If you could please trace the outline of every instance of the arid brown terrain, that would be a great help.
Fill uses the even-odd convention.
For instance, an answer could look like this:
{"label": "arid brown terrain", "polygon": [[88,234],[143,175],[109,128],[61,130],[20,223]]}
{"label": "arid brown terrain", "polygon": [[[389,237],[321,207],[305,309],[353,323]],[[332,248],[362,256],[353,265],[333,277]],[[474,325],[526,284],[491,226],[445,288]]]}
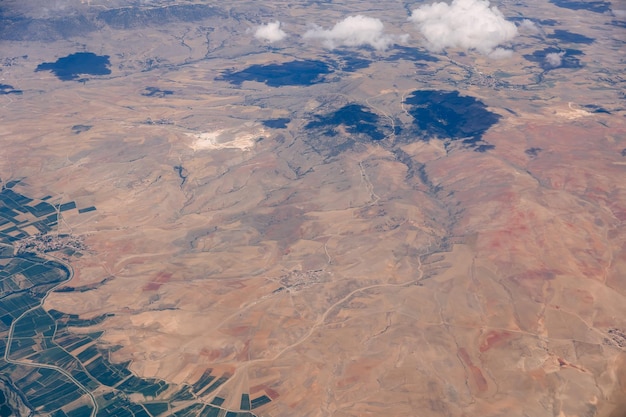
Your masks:
{"label": "arid brown terrain", "polygon": [[[43,309],[72,314],[86,320],[106,315],[94,325],[72,329],[75,334],[101,332],[96,344],[114,364],[122,364],[140,378],[155,378],[177,387],[196,384],[207,372],[226,377],[217,389],[194,392],[193,398],[166,400],[174,388],[149,398],[140,394],[128,394],[130,401],[166,401],[172,415],[193,403],[209,404],[218,397],[221,416],[251,409],[243,407],[242,394],[272,400],[254,407],[248,416],[506,416],[621,417],[626,415],[626,109],[623,77],[624,26],[611,25],[611,11],[598,14],[535,1],[531,5],[497,4],[505,16],[535,20],[539,33],[519,32],[510,58],[494,59],[473,51],[427,54],[406,11],[418,6],[341,1],[340,4],[317,2],[301,6],[275,0],[261,6],[253,2],[231,2],[195,18],[165,8],[159,24],[120,15],[117,20],[94,20],[96,28],[67,34],[46,25],[48,40],[31,35],[2,40],[0,83],[20,92],[0,95],[0,179],[17,193],[58,205],[73,200],[79,209],[60,212],[54,233],[74,236],[81,256],[59,255],[73,268],[73,277],[43,298]],[[285,30],[303,33],[310,23],[328,27],[351,13],[376,16],[394,36],[410,33],[396,49],[347,48],[329,52],[323,45],[292,34],[276,46],[253,38],[254,27],[276,19],[285,22]],[[451,115],[436,126],[447,130],[457,116],[468,130],[488,117],[496,122],[480,131],[476,144],[465,133],[450,138],[422,133],[416,116],[420,104],[410,104],[415,91],[455,92],[485,104],[479,115]],[[595,39],[595,44],[561,44],[582,51],[580,67],[547,69],[526,57],[555,43],[547,34],[561,27]],[[309,60],[327,64],[327,72],[308,83],[241,80],[246,69]],[[110,74],[80,75],[64,82],[43,64],[80,52],[108,56]],[[153,6],[102,1],[66,2],[66,9],[19,11],[21,16],[47,21],[101,11]],[[335,127],[323,125],[343,109],[360,112],[361,123],[352,125],[348,114]],[[358,69],[346,70],[353,60],[363,59]],[[10,1],[5,16],[19,8]]]}

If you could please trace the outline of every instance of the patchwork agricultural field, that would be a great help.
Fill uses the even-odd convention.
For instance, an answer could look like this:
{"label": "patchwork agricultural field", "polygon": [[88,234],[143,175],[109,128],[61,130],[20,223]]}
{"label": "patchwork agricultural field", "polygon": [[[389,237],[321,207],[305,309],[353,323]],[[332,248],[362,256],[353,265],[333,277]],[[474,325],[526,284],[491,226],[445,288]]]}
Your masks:
{"label": "patchwork agricultural field", "polygon": [[[180,416],[222,416],[243,417],[251,415],[245,412],[229,412],[221,407],[224,399],[216,396],[210,405],[195,401],[198,395],[207,395],[214,391],[228,379],[229,374],[213,375],[209,369],[193,386],[173,386],[161,380],[139,378],[128,369],[128,363],[112,363],[108,356],[115,347],[105,348],[97,344],[103,332],[89,332],[89,328],[107,319],[111,314],[105,314],[88,319],[54,310],[46,310],[41,306],[51,291],[75,291],[73,287],[61,287],[73,277],[71,260],[82,255],[83,246],[67,236],[41,236],[54,228],[62,212],[76,208],[75,202],[56,204],[47,203],[48,198],[36,200],[11,190],[17,183],[2,184],[0,195],[0,218],[4,227],[0,233],[0,323],[0,373],[12,383],[4,387],[8,393],[15,389],[22,402],[34,411],[55,417],[77,417],[92,416],[115,417],[132,416],[143,417],[171,415]],[[266,394],[250,401],[250,394],[241,394],[240,410],[251,410],[272,400]],[[78,213],[94,211],[95,207],[85,210],[77,209]],[[19,244],[24,241],[31,243],[39,241],[40,245]],[[37,248],[36,254],[29,251]]]}

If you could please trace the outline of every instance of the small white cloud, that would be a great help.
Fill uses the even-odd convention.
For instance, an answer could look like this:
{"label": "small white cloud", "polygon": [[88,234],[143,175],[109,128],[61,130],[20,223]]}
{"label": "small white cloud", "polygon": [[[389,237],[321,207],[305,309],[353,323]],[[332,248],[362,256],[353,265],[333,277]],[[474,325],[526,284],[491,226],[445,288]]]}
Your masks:
{"label": "small white cloud", "polygon": [[562,64],[562,57],[564,56],[565,52],[560,52],[558,53],[548,53],[545,57],[545,66],[549,68],[556,68],[561,66]]}
{"label": "small white cloud", "polygon": [[493,59],[503,59],[508,58],[512,56],[513,52],[512,50],[499,47],[498,47],[494,49],[494,50],[490,52],[488,56]]}
{"label": "small white cloud", "polygon": [[[491,8],[488,0],[453,0],[450,5],[442,2],[421,6],[413,11],[409,19],[414,23],[425,38],[427,48],[432,51],[438,52],[448,48],[459,48],[467,50],[475,50],[485,55],[493,54],[497,47],[508,42],[514,38],[518,33],[516,25],[506,20],[502,14],[495,6]],[[495,54],[501,56],[502,51]]]}
{"label": "small white cloud", "polygon": [[280,41],[284,39],[287,35],[280,27],[282,22],[276,21],[275,22],[271,22],[265,25],[262,25],[257,28],[254,34],[255,38],[264,41],[271,43]]}
{"label": "small white cloud", "polygon": [[536,34],[540,33],[540,29],[539,28],[535,23],[528,19],[523,19],[519,25],[519,30],[522,32],[530,34]]}
{"label": "small white cloud", "polygon": [[408,35],[396,36],[384,33],[384,25],[379,19],[358,15],[348,17],[334,25],[333,29],[325,29],[317,27],[306,32],[303,36],[306,39],[318,39],[322,41],[324,46],[331,49],[341,46],[356,47],[369,45],[377,50],[384,50],[395,43],[400,43],[404,42],[408,39]]}

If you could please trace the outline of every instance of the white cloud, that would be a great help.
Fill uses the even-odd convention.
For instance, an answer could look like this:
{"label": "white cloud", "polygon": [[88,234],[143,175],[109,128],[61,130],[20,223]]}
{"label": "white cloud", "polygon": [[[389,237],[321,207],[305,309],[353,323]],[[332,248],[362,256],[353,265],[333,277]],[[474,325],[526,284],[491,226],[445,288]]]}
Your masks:
{"label": "white cloud", "polygon": [[274,22],[271,22],[265,25],[262,25],[257,28],[254,35],[257,39],[265,41],[271,43],[283,40],[287,35],[284,31],[280,28],[281,24],[278,20]]}
{"label": "white cloud", "polygon": [[405,42],[409,35],[397,36],[384,33],[384,25],[379,19],[358,15],[350,16],[335,24],[332,29],[325,29],[317,27],[306,32],[303,37],[306,39],[318,39],[322,41],[324,46],[329,49],[333,49],[339,46],[355,47],[368,45],[378,50],[384,50],[395,43]]}
{"label": "white cloud", "polygon": [[540,30],[538,26],[532,21],[528,19],[523,19],[520,24],[519,27],[520,31],[530,34],[535,34],[540,33]]}
{"label": "white cloud", "polygon": [[498,47],[494,49],[494,50],[490,52],[488,56],[491,58],[496,59],[501,59],[508,58],[512,56],[513,52],[511,49],[507,49],[499,47]]}
{"label": "white cloud", "polygon": [[488,0],[453,0],[450,5],[442,2],[421,6],[413,11],[409,19],[414,23],[425,38],[427,48],[432,51],[438,52],[448,48],[459,48],[467,50],[475,50],[486,55],[494,53],[499,56],[503,55],[502,51],[495,52],[497,47],[510,41],[517,35],[517,27],[513,23],[506,20],[502,14],[495,6],[491,8]]}
{"label": "white cloud", "polygon": [[562,65],[562,57],[564,56],[565,52],[560,52],[558,53],[548,53],[545,57],[545,63],[548,68],[556,68]]}

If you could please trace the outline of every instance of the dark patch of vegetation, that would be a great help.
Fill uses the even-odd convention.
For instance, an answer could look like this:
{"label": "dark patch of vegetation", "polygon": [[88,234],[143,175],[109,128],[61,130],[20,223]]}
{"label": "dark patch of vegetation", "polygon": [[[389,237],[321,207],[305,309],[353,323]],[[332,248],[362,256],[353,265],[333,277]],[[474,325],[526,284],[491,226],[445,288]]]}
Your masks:
{"label": "dark patch of vegetation", "polygon": [[187,170],[187,169],[183,167],[185,166],[179,165],[173,167],[176,172],[181,180],[180,187],[183,187],[189,174]]}
{"label": "dark patch of vegetation", "polygon": [[250,410],[251,408],[251,404],[249,394],[245,393],[244,392],[241,396],[241,400],[240,409],[243,410]]}
{"label": "dark patch of vegetation", "polygon": [[549,2],[557,6],[562,8],[566,8],[572,10],[583,10],[592,12],[597,13],[605,13],[611,10],[611,3],[606,1],[598,0],[549,0]]}
{"label": "dark patch of vegetation", "polygon": [[[564,68],[575,69],[583,67],[577,57],[578,56],[584,55],[582,51],[574,49],[560,49],[552,47],[549,47],[544,49],[535,51],[531,54],[522,55],[526,60],[540,64],[543,69],[547,71],[558,68]],[[560,63],[556,65],[548,60],[548,54],[560,54]]]}
{"label": "dark patch of vegetation", "polygon": [[547,38],[556,39],[560,41],[565,42],[581,44],[590,44],[596,41],[592,38],[565,30],[558,29],[552,34],[547,35]]}
{"label": "dark patch of vegetation", "polygon": [[14,89],[14,87],[10,85],[6,84],[0,84],[0,95],[6,95],[13,94],[20,95],[24,92],[21,90]]}
{"label": "dark patch of vegetation", "polygon": [[168,95],[174,95],[173,91],[169,90],[162,90],[156,87],[150,87],[150,86],[145,88],[145,91],[141,94],[142,96],[151,97],[155,97],[162,98]]}
{"label": "dark patch of vegetation", "polygon": [[366,137],[374,141],[378,141],[383,139],[387,136],[379,129],[379,116],[362,105],[354,104],[349,104],[335,111],[325,115],[316,115],[314,120],[305,125],[305,129],[324,130],[324,133],[329,136],[334,136],[338,134],[338,128],[343,127],[345,131],[351,134]]}
{"label": "dark patch of vegetation", "polygon": [[501,116],[489,111],[484,103],[470,96],[462,96],[456,91],[424,90],[417,90],[404,100],[409,107],[408,111],[414,119],[414,124],[419,134],[424,141],[435,137],[443,140],[460,141],[468,147],[480,152],[484,152],[494,147],[482,141],[483,134],[492,126],[498,122]]}
{"label": "dark patch of vegetation", "polygon": [[217,396],[212,400],[211,404],[213,404],[219,406],[220,406],[224,403],[225,399]]}
{"label": "dark patch of vegetation", "polygon": [[148,412],[154,416],[157,416],[165,413],[169,410],[169,406],[168,403],[164,402],[158,402],[156,403],[148,403],[144,404],[144,406],[148,411]]}
{"label": "dark patch of vegetation", "polygon": [[395,45],[393,49],[394,53],[386,60],[393,61],[403,59],[403,60],[414,61],[436,62],[440,60],[439,59],[429,54],[422,49],[414,47],[410,47],[398,45]]}
{"label": "dark patch of vegetation", "polygon": [[483,153],[489,150],[491,150],[495,148],[495,145],[489,144],[478,144],[474,149],[474,151],[481,153]]}
{"label": "dark patch of vegetation", "polygon": [[539,21],[537,22],[544,26],[554,26],[558,24],[559,23],[557,20],[553,19],[545,19],[541,20],[537,20]]}
{"label": "dark patch of vegetation", "polygon": [[37,66],[34,72],[45,71],[50,71],[58,78],[63,81],[79,80],[80,76],[85,74],[90,75],[106,75],[111,74],[109,56],[106,55],[100,56],[90,52],[78,52],[67,56],[60,58],[55,62],[51,63],[43,63]]}
{"label": "dark patch of vegetation", "polygon": [[253,65],[240,71],[234,71],[225,73],[221,79],[236,85],[240,85],[245,81],[253,81],[260,82],[272,87],[276,87],[292,85],[305,86],[312,85],[324,81],[324,75],[329,74],[331,71],[328,65],[324,62],[312,60],[306,61],[293,61],[277,64],[261,64]]}
{"label": "dark patch of vegetation", "polygon": [[271,402],[271,400],[266,394],[262,396],[252,400],[251,403],[251,409],[255,409],[270,402]]}
{"label": "dark patch of vegetation", "polygon": [[73,133],[75,134],[79,134],[90,130],[93,127],[90,125],[86,125],[78,124],[80,125],[75,125],[71,128]]}
{"label": "dark patch of vegetation", "polygon": [[534,23],[539,24],[543,26],[554,26],[560,23],[556,20],[552,19],[543,19],[529,18],[522,16],[512,16],[514,17],[509,17],[506,19],[516,22],[521,22],[524,20],[528,20],[533,22]]}
{"label": "dark patch of vegetation", "polygon": [[265,127],[276,129],[283,129],[287,127],[287,125],[291,120],[288,118],[277,118],[275,119],[271,119],[263,120],[262,123]]}
{"label": "dark patch of vegetation", "polygon": [[9,417],[13,415],[15,415],[13,410],[10,406],[7,400],[5,393],[1,390],[0,391],[0,417]]}
{"label": "dark patch of vegetation", "polygon": [[539,147],[533,147],[526,149],[525,152],[528,156],[532,157],[536,157],[543,149]]}
{"label": "dark patch of vegetation", "polygon": [[620,27],[622,28],[626,28],[626,20],[621,20],[613,19],[610,24],[614,26]]}
{"label": "dark patch of vegetation", "polygon": [[336,69],[340,71],[350,72],[354,72],[360,69],[368,68],[371,63],[371,60],[362,57],[351,51],[347,50],[336,50],[334,54],[340,58],[335,62]]}
{"label": "dark patch of vegetation", "polygon": [[611,114],[611,112],[600,106],[592,104],[587,104],[589,105],[584,105],[582,106],[589,110],[593,113],[600,113]]}

